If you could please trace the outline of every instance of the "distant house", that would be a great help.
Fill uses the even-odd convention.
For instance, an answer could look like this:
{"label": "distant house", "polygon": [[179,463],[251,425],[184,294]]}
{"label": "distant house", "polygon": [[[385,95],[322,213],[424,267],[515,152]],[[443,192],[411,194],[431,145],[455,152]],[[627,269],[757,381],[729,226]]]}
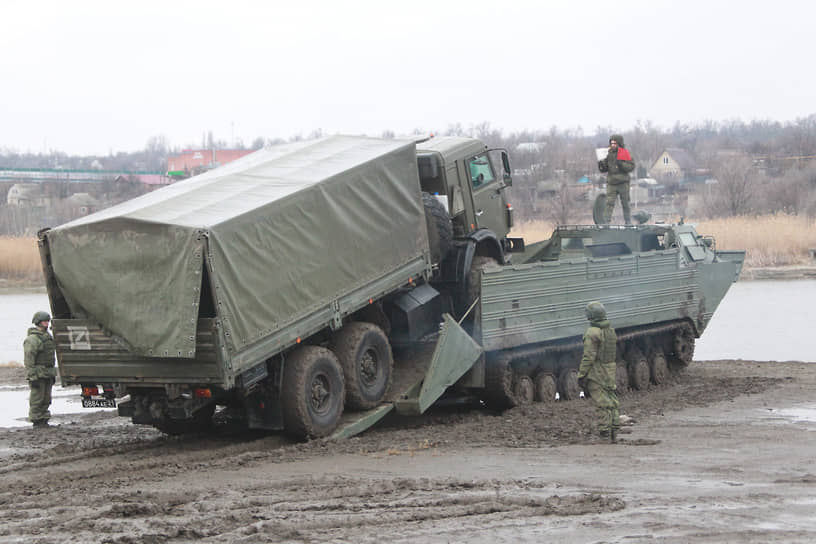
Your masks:
{"label": "distant house", "polygon": [[87,193],[82,192],[80,193],[76,193],[65,199],[65,203],[72,209],[75,210],[75,213],[81,216],[96,212],[99,208],[100,204],[98,200]]}
{"label": "distant house", "polygon": [[200,173],[233,161],[255,151],[254,150],[232,149],[200,149],[198,150],[185,150],[180,154],[168,157],[167,162],[167,175],[173,178],[183,178]]}
{"label": "distant house", "polygon": [[43,194],[41,185],[34,183],[18,183],[11,186],[7,195],[7,203],[12,206],[23,207],[42,207],[48,205],[49,198]]}
{"label": "distant house", "polygon": [[666,148],[660,155],[649,170],[649,176],[664,183],[672,181],[685,181],[690,180],[696,176],[698,171],[697,163],[690,153],[683,149],[679,148]]}

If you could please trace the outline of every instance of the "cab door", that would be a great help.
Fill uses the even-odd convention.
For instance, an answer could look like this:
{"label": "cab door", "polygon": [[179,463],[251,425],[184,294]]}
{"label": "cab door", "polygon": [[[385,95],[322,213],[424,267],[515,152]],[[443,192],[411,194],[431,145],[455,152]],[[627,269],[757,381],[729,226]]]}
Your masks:
{"label": "cab door", "polygon": [[493,167],[489,153],[486,151],[465,160],[465,170],[470,182],[473,200],[476,228],[488,228],[500,239],[505,237],[509,231],[505,185],[502,178],[496,176],[496,171]]}

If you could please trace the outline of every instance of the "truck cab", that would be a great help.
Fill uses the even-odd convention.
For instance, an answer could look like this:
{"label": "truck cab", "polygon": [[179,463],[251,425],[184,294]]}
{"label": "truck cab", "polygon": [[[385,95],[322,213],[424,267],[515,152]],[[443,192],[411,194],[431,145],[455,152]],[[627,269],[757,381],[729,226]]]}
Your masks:
{"label": "truck cab", "polygon": [[465,237],[477,230],[488,229],[499,242],[504,240],[512,227],[512,208],[509,204],[505,189],[512,185],[506,150],[490,150],[484,143],[474,138],[430,138],[417,144],[417,157],[421,188],[425,192],[447,197],[448,211],[453,221],[454,237]]}

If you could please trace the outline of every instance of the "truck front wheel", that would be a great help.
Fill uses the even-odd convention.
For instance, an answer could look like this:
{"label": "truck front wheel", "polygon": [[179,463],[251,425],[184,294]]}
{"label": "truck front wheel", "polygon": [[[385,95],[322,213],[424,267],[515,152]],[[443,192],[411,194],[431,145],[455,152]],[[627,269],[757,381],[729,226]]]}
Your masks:
{"label": "truck front wheel", "polygon": [[389,342],[383,331],[374,324],[363,322],[352,322],[345,326],[335,334],[332,340],[332,349],[337,356],[343,369],[346,387],[346,406],[353,410],[368,410],[380,404],[387,393],[392,380],[393,358]]}
{"label": "truck front wheel", "polygon": [[337,357],[328,349],[316,346],[304,346],[299,348],[285,361],[281,394],[283,412],[284,428],[287,433],[298,439],[305,440],[329,435],[337,426],[343,411],[343,403],[345,395],[343,373]]}

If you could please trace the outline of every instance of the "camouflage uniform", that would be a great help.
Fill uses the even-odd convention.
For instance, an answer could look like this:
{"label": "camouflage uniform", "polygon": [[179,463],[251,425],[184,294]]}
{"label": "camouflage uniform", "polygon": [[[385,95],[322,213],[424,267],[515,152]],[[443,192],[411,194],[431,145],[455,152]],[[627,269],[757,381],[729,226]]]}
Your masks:
{"label": "camouflage uniform", "polygon": [[[51,391],[56,378],[55,359],[55,343],[53,338],[47,331],[36,326],[28,329],[27,337],[24,341],[24,359],[27,379],[30,387],[29,409],[29,420],[36,426],[46,425],[51,416],[49,409],[51,402]],[[33,321],[36,325],[43,321],[50,321],[50,316],[44,312],[37,312]]]}
{"label": "camouflage uniform", "polygon": [[579,380],[588,392],[595,403],[599,421],[599,429],[602,437],[609,436],[614,442],[619,426],[619,402],[616,390],[616,346],[617,338],[614,330],[606,318],[606,311],[601,303],[595,301],[588,304],[586,308],[586,314],[591,324],[584,336],[584,350],[578,374]]}
{"label": "camouflage uniform", "polygon": [[599,161],[598,166],[600,171],[607,174],[606,205],[604,219],[605,224],[610,223],[616,200],[620,198],[625,224],[631,224],[630,199],[630,180],[629,173],[633,171],[635,166],[630,154],[624,147],[623,135],[615,134],[609,137],[609,141],[617,141],[618,149],[614,151],[610,150],[606,158]]}

